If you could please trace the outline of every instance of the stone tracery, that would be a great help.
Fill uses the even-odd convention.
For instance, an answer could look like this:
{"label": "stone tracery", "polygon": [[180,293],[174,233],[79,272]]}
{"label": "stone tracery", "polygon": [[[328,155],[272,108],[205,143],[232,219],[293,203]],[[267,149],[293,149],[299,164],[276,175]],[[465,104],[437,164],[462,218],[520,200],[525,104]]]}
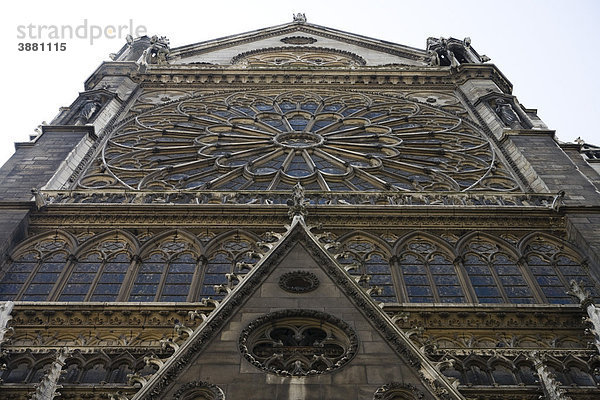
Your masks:
{"label": "stone tracery", "polygon": [[491,142],[472,125],[451,114],[418,102],[349,92],[305,91],[275,92],[271,91],[195,97],[160,106],[125,123],[115,132],[103,149],[100,157],[79,182],[79,187],[97,189],[121,188],[131,190],[288,190],[298,181],[309,191],[447,191],[456,192],[478,190],[509,192],[518,190],[519,186],[498,158]]}
{"label": "stone tracery", "polygon": [[[239,283],[278,238],[271,233],[256,234],[240,230],[229,234],[215,235],[207,231],[197,236],[185,230],[165,231],[148,239],[149,232],[140,232],[137,237],[126,231],[116,231],[81,236],[87,239],[77,246],[74,235],[60,231],[47,232],[24,242],[5,265],[0,284],[4,300],[115,301],[197,301],[206,297],[222,299]],[[391,235],[396,238],[390,243],[369,233],[357,231],[340,237],[328,231],[318,234],[321,245],[331,253],[342,267],[377,301],[385,303],[543,303],[570,304],[575,300],[567,294],[571,279],[579,282],[594,295],[598,292],[590,277],[585,263],[567,243],[542,233],[526,235],[513,244],[492,235],[480,233],[467,234],[452,244],[423,232],[415,232],[407,236]]]}
{"label": "stone tracery", "polygon": [[358,345],[358,339],[355,333],[347,324],[333,316],[321,312],[309,310],[285,310],[272,313],[259,318],[251,323],[241,332],[239,343],[241,352],[250,363],[257,367],[276,374],[287,376],[303,376],[320,374],[332,371],[349,362],[355,355]]}

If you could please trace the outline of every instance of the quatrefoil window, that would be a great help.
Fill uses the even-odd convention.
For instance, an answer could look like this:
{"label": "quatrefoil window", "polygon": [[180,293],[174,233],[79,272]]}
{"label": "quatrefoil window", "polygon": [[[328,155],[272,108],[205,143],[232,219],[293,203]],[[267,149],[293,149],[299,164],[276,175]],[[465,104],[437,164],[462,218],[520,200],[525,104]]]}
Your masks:
{"label": "quatrefoil window", "polygon": [[303,376],[320,374],[332,371],[344,365],[352,359],[358,346],[357,337],[351,328],[342,321],[328,314],[310,310],[285,310],[266,315],[256,320],[243,330],[240,339],[240,349],[247,360],[258,368],[284,376]]}

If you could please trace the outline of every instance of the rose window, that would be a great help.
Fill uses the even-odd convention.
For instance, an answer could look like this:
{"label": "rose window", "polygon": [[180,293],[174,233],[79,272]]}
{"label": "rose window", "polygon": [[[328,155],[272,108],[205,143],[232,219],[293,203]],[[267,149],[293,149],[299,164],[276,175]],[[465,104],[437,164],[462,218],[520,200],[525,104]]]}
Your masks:
{"label": "rose window", "polygon": [[236,56],[232,59],[232,64],[237,65],[242,65],[254,67],[309,67],[313,66],[326,67],[354,67],[361,66],[366,64],[365,60],[361,57],[353,53],[334,49],[309,47],[275,47],[277,48],[255,50],[240,54]]}
{"label": "rose window", "polygon": [[307,91],[265,92],[256,91],[182,98],[154,108],[124,122],[114,131],[96,160],[79,181],[80,188],[120,188],[130,190],[206,190],[217,191],[240,190],[254,191],[275,190],[288,191],[299,181],[307,191],[459,191],[476,190],[513,191],[520,189],[511,174],[499,158],[490,140],[472,124],[442,109],[416,101],[380,95],[370,95],[351,92]]}
{"label": "rose window", "polygon": [[356,335],[347,324],[332,316],[324,313],[308,310],[286,310],[269,314],[254,321],[243,330],[240,337],[240,349],[248,361],[257,367],[266,371],[283,375],[302,376],[326,373],[345,365],[355,354],[358,345]]}

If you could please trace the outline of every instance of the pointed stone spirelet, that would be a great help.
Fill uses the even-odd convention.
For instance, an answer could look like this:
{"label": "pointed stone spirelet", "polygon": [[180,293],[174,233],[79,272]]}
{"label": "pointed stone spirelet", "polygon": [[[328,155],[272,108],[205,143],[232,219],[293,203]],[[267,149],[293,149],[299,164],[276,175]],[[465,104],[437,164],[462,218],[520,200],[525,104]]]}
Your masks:
{"label": "pointed stone spirelet", "polygon": [[14,303],[11,301],[4,302],[0,302],[0,350],[3,342],[4,342],[4,338],[6,334],[11,328],[8,327],[8,323],[12,318],[11,313]]}
{"label": "pointed stone spirelet", "polygon": [[537,374],[540,380],[544,394],[544,399],[551,400],[573,400],[568,396],[566,395],[566,391],[560,387],[560,382],[556,379],[554,375],[548,368],[544,361],[544,357],[541,353],[534,351],[527,356],[528,359],[533,362]]}
{"label": "pointed stone spirelet", "polygon": [[578,299],[581,307],[586,310],[588,317],[586,321],[592,324],[593,327],[588,330],[594,335],[594,343],[599,353],[600,353],[600,309],[596,307],[590,294],[582,285],[574,280],[570,281],[571,290],[566,292]]}
{"label": "pointed stone spirelet", "polygon": [[61,394],[57,391],[63,386],[58,384],[59,379],[61,375],[62,369],[65,364],[65,360],[69,357],[70,353],[69,349],[65,347],[57,351],[55,358],[49,369],[43,377],[39,384],[36,385],[36,389],[29,399],[32,400],[51,400],[55,397]]}

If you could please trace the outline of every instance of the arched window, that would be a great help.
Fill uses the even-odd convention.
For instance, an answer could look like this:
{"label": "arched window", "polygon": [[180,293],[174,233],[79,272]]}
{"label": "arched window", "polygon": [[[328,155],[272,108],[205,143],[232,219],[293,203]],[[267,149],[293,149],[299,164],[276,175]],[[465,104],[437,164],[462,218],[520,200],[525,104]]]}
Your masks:
{"label": "arched window", "polygon": [[547,368],[550,373],[554,375],[555,379],[563,386],[567,386],[569,384],[567,376],[564,370],[564,366],[556,364],[554,365],[548,365]]}
{"label": "arched window", "polygon": [[87,366],[83,374],[81,379],[81,383],[96,383],[105,382],[107,378],[107,371],[104,362],[99,360],[93,362]]}
{"label": "arched window", "polygon": [[8,267],[6,272],[0,281],[0,300],[45,301],[58,279],[66,264],[70,250],[67,241],[63,238],[57,235],[51,238],[46,238],[36,242],[20,253]]}
{"label": "arched window", "polygon": [[10,363],[8,368],[7,368],[2,376],[3,382],[8,383],[26,383],[28,377],[31,371],[32,367],[32,362],[29,360],[25,360],[21,359]]}
{"label": "arched window", "polygon": [[402,249],[399,261],[400,273],[408,295],[408,301],[413,302],[428,302],[461,303],[465,302],[464,293],[458,278],[457,272],[453,263],[443,251],[433,242],[424,238],[416,238],[409,241]]}
{"label": "arched window", "polygon": [[492,373],[492,377],[495,383],[499,385],[515,385],[516,381],[515,377],[511,369],[504,365],[496,364],[493,368]]}
{"label": "arched window", "polygon": [[523,275],[523,271],[519,267],[513,257],[494,243],[484,240],[477,239],[469,242],[464,252],[464,266],[470,281],[474,289],[478,302],[483,303],[534,303],[535,301],[532,291]]}
{"label": "arched window", "polygon": [[180,240],[176,236],[172,239],[166,240],[158,244],[157,248],[153,250],[143,258],[129,297],[129,301],[151,301],[174,302],[183,302],[187,300],[198,262],[190,245],[186,241]]}
{"label": "arched window", "polygon": [[131,368],[131,366],[127,363],[122,363],[116,367],[111,370],[109,377],[109,382],[114,383],[127,383],[128,379],[127,375],[135,373]]}
{"label": "arched window", "polygon": [[54,360],[46,358],[47,359],[38,360],[34,366],[34,370],[31,373],[28,379],[28,383],[39,383],[42,379],[48,372],[53,361]]}
{"label": "arched window", "polygon": [[367,238],[357,236],[345,241],[337,253],[342,255],[337,260],[347,268],[350,274],[360,277],[359,283],[366,289],[374,287],[381,289],[373,293],[373,298],[382,302],[397,302],[389,262],[382,248],[372,241]]}
{"label": "arched window", "polygon": [[573,366],[569,368],[569,376],[574,385],[581,386],[596,386],[592,376],[578,367]]}
{"label": "arched window", "polygon": [[467,378],[467,382],[474,385],[490,385],[491,383],[489,375],[486,371],[485,367],[475,364],[466,370],[466,374]]}
{"label": "arched window", "polygon": [[174,394],[173,399],[176,400],[224,400],[225,397],[222,389],[215,385],[201,381],[193,381],[184,385]]}
{"label": "arched window", "polygon": [[70,361],[69,362],[66,367],[62,369],[66,372],[59,377],[59,382],[71,383],[76,384],[80,382],[80,377],[82,370],[81,366],[78,362]]}
{"label": "arched window", "polygon": [[536,374],[530,365],[522,364],[518,366],[518,375],[521,382],[522,383],[526,385],[534,385],[538,384],[538,380]]}
{"label": "arched window", "polygon": [[98,245],[84,253],[75,264],[59,297],[59,301],[116,301],[126,273],[129,268],[132,257],[131,247],[128,242],[120,238],[116,237],[104,240]]}
{"label": "arched window", "polygon": [[208,297],[219,299],[223,298],[227,292],[240,282],[236,277],[237,274],[245,274],[259,259],[251,240],[244,238],[239,235],[235,235],[234,237],[225,239],[215,247],[209,256],[204,274],[200,296],[201,298]]}
{"label": "arched window", "polygon": [[579,262],[562,248],[540,236],[529,242],[525,248],[525,258],[530,269],[540,287],[548,302],[554,304],[575,303],[575,299],[566,293],[569,289],[571,280],[582,282],[584,287],[595,297],[597,294],[594,284],[587,273]]}
{"label": "arched window", "polygon": [[445,377],[453,378],[459,381],[460,385],[465,383],[465,379],[463,375],[462,371],[458,370],[455,366],[450,366],[445,368],[441,371],[443,375],[447,376]]}

